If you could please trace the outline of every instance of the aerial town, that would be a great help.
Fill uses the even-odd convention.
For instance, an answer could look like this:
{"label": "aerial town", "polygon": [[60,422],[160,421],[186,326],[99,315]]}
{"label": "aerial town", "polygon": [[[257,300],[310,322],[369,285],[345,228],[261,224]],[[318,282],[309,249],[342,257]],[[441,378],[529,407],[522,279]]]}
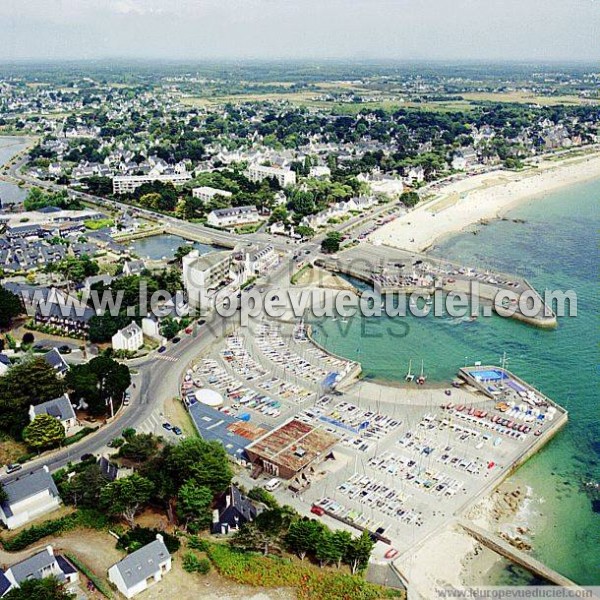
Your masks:
{"label": "aerial town", "polygon": [[[439,358],[421,350],[413,338],[366,340],[363,329],[377,316],[319,315],[319,308],[368,290],[383,309],[393,295],[413,311],[431,308],[435,297],[466,296],[481,303],[481,312],[433,320],[424,337],[436,339],[436,327],[467,339],[490,326],[510,328],[510,338],[562,335],[565,319],[543,293],[550,284],[525,264],[489,260],[485,252],[453,254],[439,241],[458,234],[480,240],[495,226],[534,227],[511,211],[515,204],[597,179],[600,173],[600,74],[587,66],[490,66],[417,68],[388,64],[328,64],[316,73],[311,65],[157,64],[16,64],[0,65],[0,543],[0,598],[136,598],[437,598],[436,589],[506,583],[509,572],[518,585],[580,586],[600,583],[539,553],[531,525],[515,521],[535,502],[532,490],[513,477],[560,443],[572,426],[571,405],[543,376],[517,369],[519,346],[501,345],[454,360],[451,374],[435,370]],[[593,468],[576,475],[587,509],[596,521],[600,498]],[[278,315],[243,308],[245,302],[273,303],[288,299]],[[418,316],[385,316],[386,323],[402,320],[413,333]],[[308,291],[321,300],[294,311]],[[532,297],[532,311],[511,295]]]}

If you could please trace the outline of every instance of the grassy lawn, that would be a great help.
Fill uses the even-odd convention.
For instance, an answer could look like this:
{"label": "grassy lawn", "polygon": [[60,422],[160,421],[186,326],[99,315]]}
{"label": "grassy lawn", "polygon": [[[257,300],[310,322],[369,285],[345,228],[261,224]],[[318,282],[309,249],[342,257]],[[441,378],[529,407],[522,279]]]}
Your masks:
{"label": "grassy lawn", "polygon": [[238,552],[232,549],[226,544],[208,543],[207,555],[220,575],[239,583],[260,587],[293,588],[299,600],[310,600],[318,598],[320,600],[372,600],[391,597],[404,598],[403,592],[371,584],[365,581],[363,577],[350,575],[347,570],[332,568],[320,568],[308,562],[293,558],[285,558]]}
{"label": "grassy lawn", "polygon": [[4,434],[0,434],[0,464],[2,465],[14,462],[20,457],[24,455],[28,452],[27,447],[24,443],[15,440]]}

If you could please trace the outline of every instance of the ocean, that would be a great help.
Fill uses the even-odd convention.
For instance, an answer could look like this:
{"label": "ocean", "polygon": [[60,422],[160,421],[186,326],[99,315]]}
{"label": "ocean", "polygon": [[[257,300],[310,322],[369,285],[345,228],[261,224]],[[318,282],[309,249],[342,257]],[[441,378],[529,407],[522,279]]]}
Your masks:
{"label": "ocean", "polygon": [[[597,285],[599,259],[598,232],[600,225],[600,179],[563,189],[519,205],[502,220],[475,226],[431,249],[431,253],[481,269],[489,268],[526,277],[539,290],[550,289],[573,290],[577,293],[578,316],[560,318],[557,330],[542,330],[496,316],[472,321],[447,317],[437,318],[353,318],[346,323],[321,320],[315,322],[316,339],[333,352],[360,361],[367,377],[385,381],[403,382],[411,358],[414,370],[420,371],[422,359],[429,382],[448,382],[462,365],[476,361],[499,364],[504,352],[508,358],[508,368],[569,409],[570,423],[551,443],[518,470],[512,480],[532,488],[533,496],[529,512],[529,523],[534,532],[534,556],[581,585],[600,585],[600,494],[587,484],[600,482],[600,448],[598,334],[599,295]],[[520,570],[505,566],[490,573],[488,583],[524,583],[524,576]]]}

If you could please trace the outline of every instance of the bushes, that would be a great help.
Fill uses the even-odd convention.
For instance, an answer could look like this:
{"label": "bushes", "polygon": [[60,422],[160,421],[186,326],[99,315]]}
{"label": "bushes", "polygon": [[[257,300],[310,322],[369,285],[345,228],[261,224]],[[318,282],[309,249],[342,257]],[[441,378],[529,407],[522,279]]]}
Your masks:
{"label": "bushes", "polygon": [[210,571],[211,566],[210,561],[206,558],[200,558],[196,556],[192,551],[184,553],[182,565],[184,570],[189,573],[194,573],[194,572],[205,575]]}
{"label": "bushes", "polygon": [[94,432],[99,428],[97,427],[84,427],[77,433],[72,436],[65,438],[63,443],[66,447],[73,444],[76,443],[85,437]]}
{"label": "bushes", "polygon": [[43,523],[29,527],[10,539],[3,539],[2,542],[4,549],[10,552],[14,552],[22,550],[50,535],[59,535],[79,527],[97,529],[101,529],[107,527],[108,521],[104,515],[94,510],[85,509],[81,509],[76,512],[61,518],[47,521]]}
{"label": "bushes", "polygon": [[156,535],[159,533],[163,536],[164,542],[168,550],[172,554],[178,551],[181,544],[179,539],[174,536],[158,530],[140,527],[135,527],[127,532],[119,538],[116,547],[130,553],[150,543],[156,539]]}
{"label": "bushes", "polygon": [[204,552],[208,551],[210,545],[208,541],[197,536],[190,536],[188,540],[188,546],[193,549]]}
{"label": "bushes", "polygon": [[72,529],[76,526],[77,517],[75,513],[61,518],[47,521],[39,525],[32,526],[24,530],[9,540],[3,540],[2,544],[5,550],[12,552],[20,551],[37,542],[43,538],[52,535],[58,535]]}
{"label": "bushes", "polygon": [[368,583],[361,577],[322,569],[306,564],[299,564],[289,559],[262,556],[236,551],[223,544],[209,544],[208,555],[218,572],[222,575],[242,584],[269,587],[292,587],[296,590],[299,600],[311,600],[316,597],[322,600],[339,600],[339,598],[351,598],[355,600],[373,600],[386,597],[404,597],[403,593],[397,590],[388,589]]}

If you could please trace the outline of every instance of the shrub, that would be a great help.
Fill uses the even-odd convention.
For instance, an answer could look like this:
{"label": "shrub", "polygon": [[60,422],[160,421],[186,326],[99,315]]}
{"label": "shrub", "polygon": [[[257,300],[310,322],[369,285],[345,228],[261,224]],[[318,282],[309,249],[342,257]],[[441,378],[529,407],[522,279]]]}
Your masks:
{"label": "shrub", "polygon": [[210,562],[207,558],[201,558],[197,557],[192,551],[184,553],[182,564],[184,570],[189,573],[193,573],[194,572],[202,574],[207,574],[210,570],[211,567]]}
{"label": "shrub", "polygon": [[181,544],[180,540],[176,537],[167,533],[154,529],[139,527],[135,527],[127,532],[119,538],[116,547],[130,553],[150,543],[156,539],[156,535],[159,533],[163,536],[165,544],[171,555],[179,550]]}
{"label": "shrub", "polygon": [[208,541],[197,536],[190,536],[188,540],[188,546],[193,549],[204,552],[207,552],[209,547],[209,543]]}
{"label": "shrub", "polygon": [[61,534],[79,527],[97,529],[104,529],[108,524],[108,520],[103,514],[95,510],[89,509],[79,509],[78,511],[61,518],[46,521],[38,525],[34,525],[22,531],[11,539],[2,539],[2,545],[4,549],[10,552],[16,552],[24,549],[48,536]]}

